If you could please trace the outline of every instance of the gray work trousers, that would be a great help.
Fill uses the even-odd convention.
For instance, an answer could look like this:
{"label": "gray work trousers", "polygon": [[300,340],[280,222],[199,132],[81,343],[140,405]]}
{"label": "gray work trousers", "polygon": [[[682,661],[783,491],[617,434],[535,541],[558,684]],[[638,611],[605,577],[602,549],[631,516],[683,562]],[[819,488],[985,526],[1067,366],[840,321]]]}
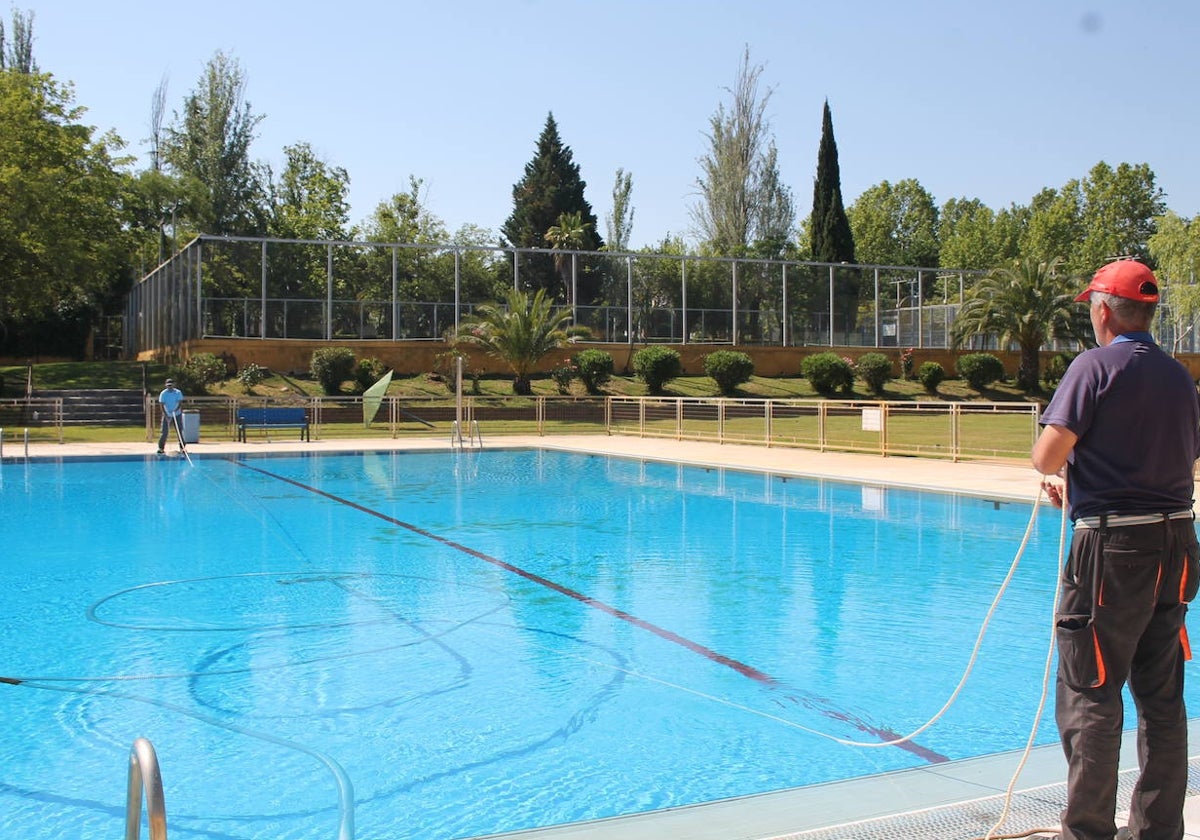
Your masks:
{"label": "gray work trousers", "polygon": [[1123,721],[1122,688],[1127,682],[1137,710],[1137,741],[1140,775],[1132,795],[1129,826],[1137,840],[1181,840],[1184,830],[1182,813],[1187,787],[1187,720],[1183,697],[1183,664],[1189,654],[1183,617],[1200,581],[1196,535],[1193,521],[1164,519],[1160,524],[1075,529],[1069,559],[1062,573],[1056,632],[1059,656],[1055,713],[1068,765],[1068,801],[1061,818],[1063,840],[1111,840],[1115,835],[1116,790]]}

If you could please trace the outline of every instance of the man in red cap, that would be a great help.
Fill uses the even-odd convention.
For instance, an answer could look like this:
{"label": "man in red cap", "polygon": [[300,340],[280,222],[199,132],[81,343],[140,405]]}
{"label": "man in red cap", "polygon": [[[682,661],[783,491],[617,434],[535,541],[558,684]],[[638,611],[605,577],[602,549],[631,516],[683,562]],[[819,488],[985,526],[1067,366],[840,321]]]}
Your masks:
{"label": "man in red cap", "polygon": [[[1149,332],[1158,298],[1158,284],[1150,269],[1135,260],[1120,260],[1100,268],[1076,301],[1087,301],[1098,347],[1085,351],[1072,362],[1040,420],[1043,429],[1032,451],[1033,466],[1044,474],[1043,485],[1055,506],[1066,504],[1074,526],[1069,559],[1061,574],[1056,630],[1059,659],[1056,693],[1056,717],[1068,765],[1068,803],[1062,814],[1062,838],[1069,840],[1180,840],[1184,835],[1183,811],[1188,776],[1187,719],[1183,699],[1183,662],[1190,656],[1183,617],[1200,581],[1193,509],[1193,469],[1200,452],[1200,409],[1196,386],[1187,370],[1155,343]],[[1137,708],[1140,775],[1131,797],[1129,827],[1118,830],[1115,824],[1117,774],[1123,723],[1122,688],[1127,682]]]}

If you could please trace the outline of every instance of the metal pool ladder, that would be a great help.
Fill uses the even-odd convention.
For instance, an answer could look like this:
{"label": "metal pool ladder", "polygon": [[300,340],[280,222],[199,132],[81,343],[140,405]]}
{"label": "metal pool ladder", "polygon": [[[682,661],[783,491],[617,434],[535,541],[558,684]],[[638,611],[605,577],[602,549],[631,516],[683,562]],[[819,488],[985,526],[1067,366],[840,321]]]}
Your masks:
{"label": "metal pool ladder", "polygon": [[[482,448],[483,444],[478,421],[472,420],[467,424],[461,424],[457,421],[453,422],[451,428],[451,447],[460,449],[469,448]],[[463,425],[467,425],[468,430],[464,438]]]}
{"label": "metal pool ladder", "polygon": [[133,743],[129,758],[126,812],[125,840],[139,840],[141,825],[141,803],[144,791],[146,805],[150,840],[167,840],[166,816],[161,775],[155,750],[150,741],[144,738],[138,738]]}

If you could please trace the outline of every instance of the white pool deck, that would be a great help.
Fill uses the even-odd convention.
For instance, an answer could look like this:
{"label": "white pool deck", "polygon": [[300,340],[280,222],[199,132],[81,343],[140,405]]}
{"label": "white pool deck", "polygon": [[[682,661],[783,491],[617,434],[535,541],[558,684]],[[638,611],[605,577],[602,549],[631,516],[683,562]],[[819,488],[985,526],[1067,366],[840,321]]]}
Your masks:
{"label": "white pool deck", "polygon": [[[972,840],[986,837],[1047,836],[1027,833],[1039,828],[1057,830],[1057,816],[1065,797],[1065,765],[1060,750],[1054,746],[1034,749],[1023,764],[1020,752],[926,766],[899,772],[635,815],[498,835],[509,840],[830,840]],[[1032,501],[1038,496],[1039,476],[1028,465],[934,460],[625,436],[581,435],[577,436],[508,436],[489,439],[484,448],[536,447],[763,471],[890,486],[951,491],[992,498]],[[188,446],[191,455],[378,450],[448,450],[446,440],[418,439],[319,440],[307,443],[284,439],[251,442],[203,441]],[[37,444],[27,447],[30,458],[153,454],[153,443]],[[1192,749],[1185,837],[1200,838],[1200,718],[1194,718],[1190,730]],[[1137,765],[1131,735],[1127,732],[1118,807],[1125,807]],[[5,469],[24,459],[25,450],[8,442],[2,453]],[[1040,694],[1040,685],[1014,686],[1013,691]],[[994,827],[1001,814],[1008,814],[1005,823]],[[1042,515],[1058,515],[1047,505]]]}

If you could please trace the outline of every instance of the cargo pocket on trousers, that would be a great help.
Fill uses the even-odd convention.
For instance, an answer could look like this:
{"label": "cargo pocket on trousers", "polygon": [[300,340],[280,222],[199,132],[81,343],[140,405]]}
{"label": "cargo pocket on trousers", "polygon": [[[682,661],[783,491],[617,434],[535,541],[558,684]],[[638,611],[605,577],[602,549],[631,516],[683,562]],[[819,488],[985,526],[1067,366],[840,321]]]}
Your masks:
{"label": "cargo pocket on trousers", "polygon": [[1100,687],[1105,682],[1104,665],[1090,615],[1061,615],[1056,622],[1056,635],[1059,657],[1060,672],[1065,683],[1074,690]]}
{"label": "cargo pocket on trousers", "polygon": [[1180,600],[1186,603],[1191,602],[1195,597],[1200,586],[1200,553],[1195,540],[1192,540],[1185,554],[1182,574]]}

